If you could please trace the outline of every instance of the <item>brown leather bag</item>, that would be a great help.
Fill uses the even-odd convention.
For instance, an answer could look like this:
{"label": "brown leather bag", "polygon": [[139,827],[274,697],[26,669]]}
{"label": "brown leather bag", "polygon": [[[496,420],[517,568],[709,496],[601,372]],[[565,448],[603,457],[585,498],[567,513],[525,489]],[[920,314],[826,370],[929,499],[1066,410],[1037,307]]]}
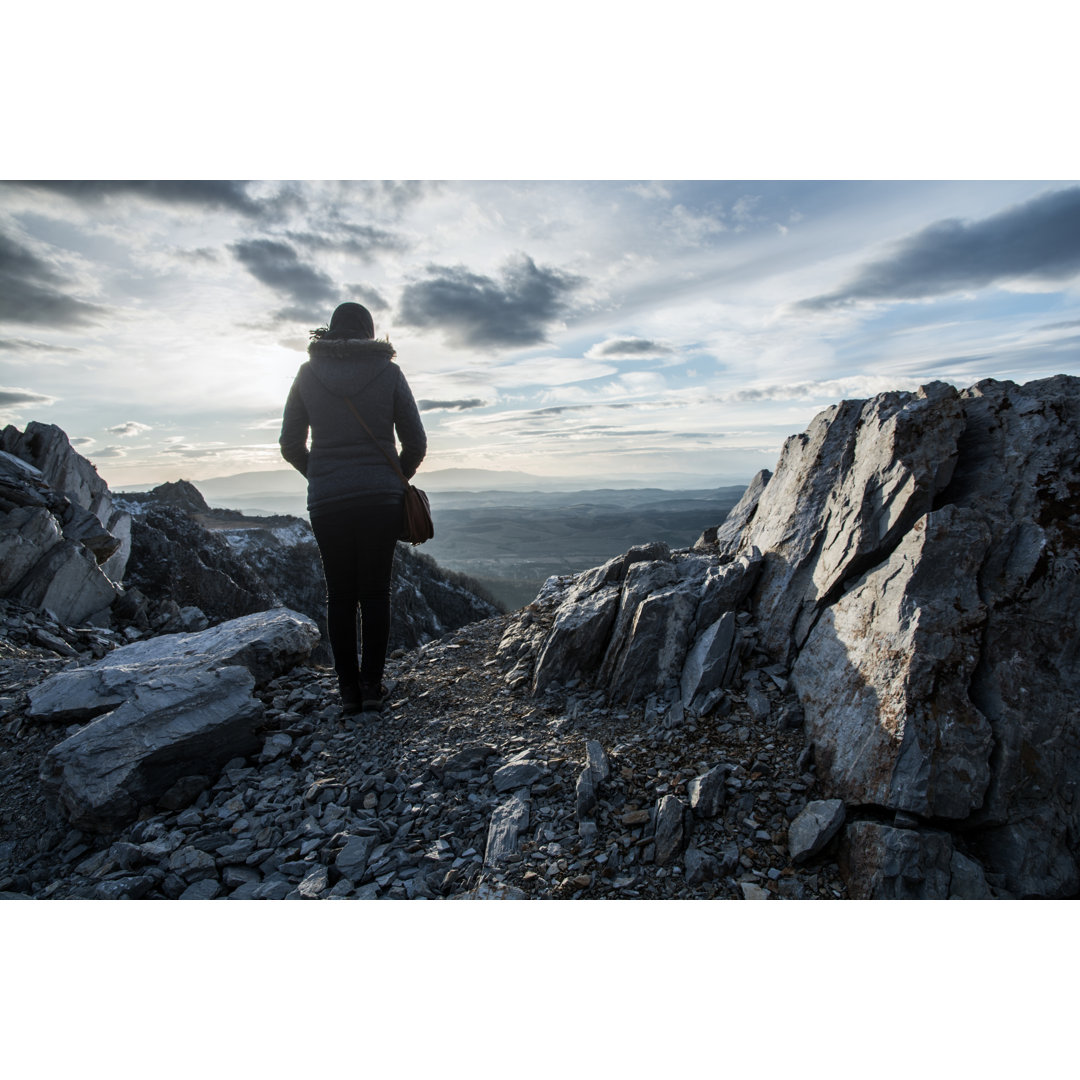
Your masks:
{"label": "brown leather bag", "polygon": [[348,406],[365,430],[382,452],[405,486],[403,517],[401,539],[416,546],[434,537],[434,528],[427,494],[410,483],[401,470],[399,465],[377,440],[350,399],[346,398]]}
{"label": "brown leather bag", "polygon": [[429,501],[427,494],[409,483],[405,492],[402,539],[416,546],[435,536]]}

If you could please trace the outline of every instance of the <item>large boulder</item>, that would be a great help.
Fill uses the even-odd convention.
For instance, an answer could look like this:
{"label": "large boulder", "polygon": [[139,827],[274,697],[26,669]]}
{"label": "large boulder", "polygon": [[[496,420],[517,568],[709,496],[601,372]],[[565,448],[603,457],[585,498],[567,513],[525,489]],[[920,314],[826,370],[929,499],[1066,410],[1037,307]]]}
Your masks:
{"label": "large boulder", "polygon": [[22,505],[14,508],[8,513],[0,513],[0,596],[5,597],[12,593],[24,577],[49,550],[61,541],[60,527],[54,517],[45,507]]}
{"label": "large boulder", "polygon": [[89,665],[60,672],[31,691],[30,716],[42,722],[97,718],[48,752],[41,780],[76,827],[108,832],[134,817],[142,807],[155,802],[181,777],[214,774],[231,758],[253,754],[262,746],[256,732],[264,708],[251,692],[308,657],[319,637],[313,621],[285,609],[251,615],[198,633],[165,635],[128,645]]}
{"label": "large boulder", "polygon": [[41,780],[75,828],[108,833],[135,818],[143,806],[152,805],[179,779],[194,772],[213,777],[228,760],[256,752],[262,743],[255,730],[263,716],[264,706],[252,694],[254,679],[247,669],[235,666],[208,670],[169,670],[131,689],[130,698],[48,751],[41,773]]}
{"label": "large boulder", "polygon": [[92,664],[59,672],[30,691],[29,718],[52,722],[88,719],[111,710],[134,698],[137,690],[165,677],[180,682],[193,673],[235,666],[245,667],[258,687],[306,660],[319,640],[318,628],[311,619],[283,608],[248,615],[199,632],[161,635],[121,647]]}

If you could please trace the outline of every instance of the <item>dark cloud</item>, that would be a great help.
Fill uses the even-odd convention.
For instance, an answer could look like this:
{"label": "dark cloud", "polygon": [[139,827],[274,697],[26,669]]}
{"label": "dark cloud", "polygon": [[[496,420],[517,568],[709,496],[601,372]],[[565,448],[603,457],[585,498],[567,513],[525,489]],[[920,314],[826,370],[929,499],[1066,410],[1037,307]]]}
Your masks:
{"label": "dark cloud", "polygon": [[532,410],[528,415],[537,417],[542,416],[562,415],[563,413],[577,411],[588,410],[595,407],[592,405],[565,405],[563,406],[554,406],[536,410]]}
{"label": "dark cloud", "polygon": [[[326,325],[329,318],[328,307],[324,304],[319,306],[311,305],[293,305],[284,307],[274,312],[274,319],[279,322],[301,323],[313,328]],[[310,340],[304,338],[302,350],[306,351]],[[247,324],[252,328],[259,328],[257,323]]]}
{"label": "dark cloud", "polygon": [[213,459],[219,457],[232,448],[199,447],[183,444],[163,449],[161,453],[195,459]]}
{"label": "dark cloud", "polygon": [[252,218],[264,216],[271,210],[275,213],[281,202],[281,198],[257,200],[250,196],[247,189],[250,181],[216,180],[43,180],[39,181],[11,181],[20,186],[54,192],[80,202],[96,203],[111,197],[132,195],[151,201],[173,205],[232,210]]}
{"label": "dark cloud", "polygon": [[572,293],[582,282],[582,278],[548,267],[537,267],[531,258],[521,257],[504,267],[500,281],[459,267],[428,266],[428,279],[407,285],[402,294],[398,318],[404,324],[421,328],[443,330],[451,344],[461,347],[508,347],[533,345],[545,341],[546,327],[566,310]]}
{"label": "dark cloud", "polygon": [[144,432],[152,430],[151,426],[135,421],[129,421],[118,425],[104,429],[108,433],[121,437],[132,437],[140,434]]}
{"label": "dark cloud", "polygon": [[390,304],[373,286],[366,284],[349,284],[345,286],[345,292],[348,297],[364,305],[373,313],[389,310]]}
{"label": "dark cloud", "polygon": [[670,347],[650,340],[633,338],[609,340],[597,346],[589,351],[589,355],[594,358],[611,357],[632,357],[646,355],[668,354],[672,351]]}
{"label": "dark cloud", "polygon": [[336,289],[332,280],[328,275],[303,262],[294,248],[285,242],[264,238],[232,243],[230,250],[250,274],[291,301],[302,311],[310,305],[331,303],[336,298]]}
{"label": "dark cloud", "polygon": [[1035,329],[1042,330],[1049,330],[1068,329],[1080,327],[1080,319],[1040,325]]}
{"label": "dark cloud", "polygon": [[203,247],[195,249],[179,249],[175,251],[175,255],[180,258],[193,263],[215,263],[220,261],[220,253],[216,250],[211,248]]}
{"label": "dark cloud", "polygon": [[820,310],[847,305],[859,300],[910,300],[989,286],[997,282],[1019,279],[1063,281],[1080,274],[1080,186],[1046,194],[974,223],[955,219],[941,220],[900,242],[893,256],[865,267],[849,285],[837,291],[804,300],[798,306],[805,309]]}
{"label": "dark cloud", "polygon": [[430,400],[424,399],[416,402],[420,411],[448,410],[455,410],[460,411],[485,407],[488,403],[481,399],[475,398],[471,399],[449,400]]}
{"label": "dark cloud", "polygon": [[104,313],[104,308],[74,298],[62,290],[69,281],[46,261],[11,237],[0,232],[0,322],[62,326],[85,325]]}
{"label": "dark cloud", "polygon": [[76,353],[80,351],[76,347],[55,345],[35,340],[15,338],[0,339],[0,351],[29,352]]}
{"label": "dark cloud", "polygon": [[408,207],[424,198],[428,191],[437,191],[442,185],[440,181],[398,181],[384,180],[373,182],[377,200],[389,205],[398,210]]}
{"label": "dark cloud", "polygon": [[536,416],[559,415],[568,412],[594,410],[598,409],[613,410],[631,409],[635,407],[633,403],[606,403],[594,403],[578,405],[568,405],[552,406],[530,411],[528,415]]}
{"label": "dark cloud", "polygon": [[308,231],[290,231],[283,234],[293,242],[312,251],[336,251],[345,252],[363,258],[369,258],[384,251],[404,251],[409,245],[402,235],[372,226],[337,221],[330,224],[322,232]]}
{"label": "dark cloud", "polygon": [[52,405],[55,399],[51,397],[34,392],[13,388],[0,388],[0,407],[15,407],[33,405]]}

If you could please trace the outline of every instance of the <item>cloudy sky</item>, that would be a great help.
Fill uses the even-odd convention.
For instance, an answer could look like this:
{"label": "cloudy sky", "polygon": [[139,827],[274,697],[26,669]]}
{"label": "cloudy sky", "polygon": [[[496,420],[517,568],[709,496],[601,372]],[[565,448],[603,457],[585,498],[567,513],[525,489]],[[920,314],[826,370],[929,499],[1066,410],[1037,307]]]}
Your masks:
{"label": "cloudy sky", "polygon": [[0,183],[0,421],[23,427],[30,419],[59,424],[113,486],[285,467],[276,448],[282,405],[313,329],[343,300],[359,300],[373,311],[378,336],[390,335],[422,411],[431,446],[425,468],[478,467],[596,480],[626,477],[729,483],[774,464],[781,442],[831,402],[942,379],[963,387],[987,377],[1020,381],[1062,373],[1080,374],[1080,185],[1075,181],[465,182],[54,181]]}

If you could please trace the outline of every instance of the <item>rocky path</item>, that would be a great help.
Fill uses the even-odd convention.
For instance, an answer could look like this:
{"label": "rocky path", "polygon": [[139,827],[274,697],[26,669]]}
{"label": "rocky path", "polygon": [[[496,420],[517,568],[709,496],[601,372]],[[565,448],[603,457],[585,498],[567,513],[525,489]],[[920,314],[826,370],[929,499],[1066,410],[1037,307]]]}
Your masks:
{"label": "rocky path", "polygon": [[469,627],[466,633],[393,657],[387,669],[392,691],[388,713],[343,719],[334,701],[332,675],[313,668],[297,668],[260,691],[268,710],[261,754],[229,763],[219,779],[182,782],[137,822],[109,838],[73,830],[50,811],[35,776],[42,757],[69,729],[23,721],[27,690],[65,660],[29,639],[19,647],[6,640],[0,730],[0,894],[41,898],[427,899],[442,898],[840,898],[845,892],[830,851],[803,866],[793,866],[788,851],[788,825],[815,792],[801,730],[785,727],[781,686],[758,672],[720,720],[680,721],[661,705],[622,709],[585,690],[561,689],[534,699],[508,686],[497,647],[510,618],[501,616]]}

